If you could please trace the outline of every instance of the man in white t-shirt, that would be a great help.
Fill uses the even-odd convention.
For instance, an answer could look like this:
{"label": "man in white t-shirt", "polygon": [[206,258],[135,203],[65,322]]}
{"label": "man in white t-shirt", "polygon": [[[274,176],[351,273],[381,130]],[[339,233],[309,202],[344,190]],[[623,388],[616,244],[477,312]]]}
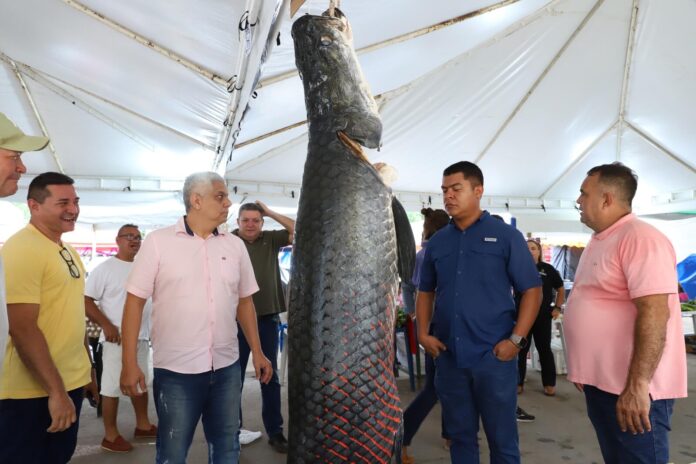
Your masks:
{"label": "man in white t-shirt", "polygon": [[[47,137],[26,135],[2,113],[0,113],[0,197],[7,197],[15,194],[18,189],[18,181],[22,174],[26,173],[26,168],[22,161],[21,156],[23,152],[39,151],[46,147],[49,141]],[[4,357],[8,336],[8,324],[5,293],[5,280],[2,261],[0,259],[0,360]],[[0,377],[2,375],[3,363],[0,361]]]}
{"label": "man in white t-shirt", "polygon": [[[126,295],[125,285],[134,259],[140,248],[142,237],[137,225],[126,224],[119,229],[116,239],[118,253],[95,268],[88,277],[85,289],[85,305],[88,318],[100,325],[102,332],[101,336],[103,369],[101,385],[102,407],[105,435],[100,447],[108,451],[117,452],[128,452],[134,447],[120,435],[117,425],[117,415],[119,400],[121,393],[119,384],[122,364],[120,329]],[[156,438],[157,427],[150,423],[148,416],[148,395],[131,396],[136,418],[136,426],[133,438]],[[150,300],[144,310],[138,344],[138,363],[142,366],[149,366]]]}

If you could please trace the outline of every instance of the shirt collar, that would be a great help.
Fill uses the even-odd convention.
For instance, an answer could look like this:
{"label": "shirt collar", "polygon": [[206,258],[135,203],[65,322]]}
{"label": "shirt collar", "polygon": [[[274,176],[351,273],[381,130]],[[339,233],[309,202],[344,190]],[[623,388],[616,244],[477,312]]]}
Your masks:
{"label": "shirt collar", "polygon": [[610,226],[604,230],[598,233],[593,234],[593,237],[599,240],[602,240],[606,238],[610,235],[616,230],[624,224],[635,219],[635,215],[633,213],[629,213],[622,217]]}
{"label": "shirt collar", "polygon": [[[195,236],[193,231],[188,224],[186,218],[185,214],[178,222],[177,220],[176,229],[176,233],[185,233],[190,236]],[[213,236],[218,236],[220,233],[217,227],[212,232]]]}
{"label": "shirt collar", "polygon": [[[489,217],[490,217],[490,213],[486,210],[483,210],[481,214],[477,220],[468,227],[467,226],[467,230],[476,225],[479,224],[485,220]],[[457,230],[461,230],[456,224],[453,218],[450,218],[450,219],[449,223],[454,226]]]}

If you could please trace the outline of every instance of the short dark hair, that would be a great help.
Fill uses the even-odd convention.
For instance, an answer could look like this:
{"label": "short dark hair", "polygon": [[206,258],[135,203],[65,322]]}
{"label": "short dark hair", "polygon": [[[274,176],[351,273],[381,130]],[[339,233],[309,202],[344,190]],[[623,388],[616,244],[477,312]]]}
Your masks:
{"label": "short dark hair", "polygon": [[618,196],[630,206],[635,195],[637,188],[638,178],[634,171],[625,165],[619,162],[615,162],[610,164],[605,164],[594,167],[587,172],[588,176],[598,175],[599,182],[607,186],[613,187],[616,189]]}
{"label": "short dark hair", "polygon": [[238,215],[241,216],[242,212],[245,211],[256,211],[260,213],[262,217],[263,215],[263,210],[258,204],[249,202],[251,203],[246,203],[241,205],[239,209]]}
{"label": "short dark hair", "polygon": [[460,161],[451,165],[444,170],[443,176],[449,176],[457,173],[461,173],[465,179],[469,181],[473,187],[480,185],[480,186],[484,186],[484,178],[481,169],[474,163],[467,161]]}
{"label": "short dark hair", "polygon": [[137,225],[129,223],[122,225],[118,230],[117,235],[121,235],[124,229],[127,228],[134,228],[140,230],[138,225]]}
{"label": "short dark hair", "polygon": [[45,172],[35,177],[30,183],[27,195],[27,200],[32,199],[41,204],[51,195],[49,190],[46,188],[50,185],[74,185],[74,179],[64,174],[55,172]]}
{"label": "short dark hair", "polygon": [[450,219],[446,211],[441,209],[423,208],[420,213],[424,216],[423,237],[425,240],[429,240],[436,232],[447,225]]}

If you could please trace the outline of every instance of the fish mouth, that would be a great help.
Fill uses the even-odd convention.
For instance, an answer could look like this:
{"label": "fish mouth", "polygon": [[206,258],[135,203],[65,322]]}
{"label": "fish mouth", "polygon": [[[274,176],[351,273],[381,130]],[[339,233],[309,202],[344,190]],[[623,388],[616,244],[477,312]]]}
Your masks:
{"label": "fish mouth", "polygon": [[369,161],[366,157],[359,142],[353,139],[343,131],[338,130],[337,135],[338,139],[359,159],[369,164]]}

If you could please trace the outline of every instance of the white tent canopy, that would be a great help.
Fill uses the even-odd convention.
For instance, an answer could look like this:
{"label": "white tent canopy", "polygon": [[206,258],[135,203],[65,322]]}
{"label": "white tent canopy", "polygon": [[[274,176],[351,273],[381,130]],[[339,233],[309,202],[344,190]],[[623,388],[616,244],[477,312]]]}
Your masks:
{"label": "white tent canopy", "polygon": [[[419,209],[424,203],[440,207],[439,186],[443,167],[462,159],[478,162],[486,176],[485,208],[520,216],[526,230],[580,230],[573,204],[581,182],[590,166],[620,160],[635,169],[640,177],[635,207],[639,213],[696,212],[696,133],[690,126],[696,117],[696,38],[692,30],[696,17],[694,0],[475,0],[466,2],[399,0],[343,0],[341,7],[351,21],[356,50],[383,117],[384,130],[382,151],[369,153],[372,160],[393,164],[401,175],[393,187],[409,210]],[[104,0],[0,0],[0,109],[28,133],[47,132],[53,144],[41,153],[25,155],[29,175],[59,169],[76,178],[83,205],[82,221],[98,224],[132,221],[152,226],[170,223],[183,211],[178,192],[188,172],[213,169],[226,173],[235,201],[261,199],[275,207],[295,208],[299,194],[307,140],[302,86],[295,70],[287,0],[206,1],[166,0],[108,2]],[[328,7],[328,1],[307,0],[298,13],[319,14]]]}

